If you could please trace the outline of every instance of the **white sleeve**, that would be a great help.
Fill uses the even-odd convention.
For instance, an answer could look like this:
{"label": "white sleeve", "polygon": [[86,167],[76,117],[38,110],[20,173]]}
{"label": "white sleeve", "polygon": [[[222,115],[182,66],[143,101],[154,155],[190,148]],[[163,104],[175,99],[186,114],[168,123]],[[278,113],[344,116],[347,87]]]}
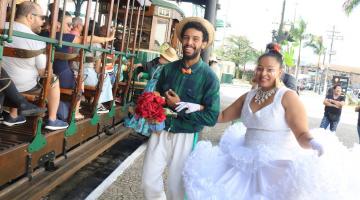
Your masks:
{"label": "white sleeve", "polygon": [[37,69],[42,70],[40,69],[45,69],[46,67],[46,63],[47,59],[45,54],[41,54],[35,57],[35,65]]}

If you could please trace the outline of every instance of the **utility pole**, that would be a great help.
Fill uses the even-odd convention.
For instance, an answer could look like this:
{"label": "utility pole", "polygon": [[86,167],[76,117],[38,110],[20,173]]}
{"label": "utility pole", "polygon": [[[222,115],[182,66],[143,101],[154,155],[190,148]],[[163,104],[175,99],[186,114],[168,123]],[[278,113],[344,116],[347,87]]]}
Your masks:
{"label": "utility pole", "polygon": [[286,4],[286,0],[284,0],[283,3],[282,11],[281,15],[281,19],[278,31],[278,35],[281,35],[283,32],[284,19],[285,11]]}
{"label": "utility pole", "polygon": [[329,67],[331,63],[331,57],[336,54],[334,50],[333,51],[333,46],[334,40],[343,40],[343,36],[338,34],[340,34],[340,32],[336,31],[335,26],[334,24],[332,31],[326,31],[331,34],[327,36],[329,37],[327,38],[331,39],[331,43],[329,53],[329,62],[327,66],[325,71],[324,86],[324,91],[323,91],[326,95],[327,89],[327,81],[328,77]]}

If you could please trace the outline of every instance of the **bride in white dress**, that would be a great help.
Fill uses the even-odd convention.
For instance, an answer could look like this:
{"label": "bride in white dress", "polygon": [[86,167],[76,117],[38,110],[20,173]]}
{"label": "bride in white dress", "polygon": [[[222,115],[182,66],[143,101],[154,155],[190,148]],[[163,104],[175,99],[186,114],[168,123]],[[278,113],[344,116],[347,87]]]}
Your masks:
{"label": "bride in white dress", "polygon": [[183,174],[187,198],[189,200],[322,200],[351,200],[360,199],[360,148],[357,146],[352,149],[348,149],[339,142],[335,135],[320,129],[316,129],[309,132],[306,111],[297,94],[281,85],[280,81],[282,57],[274,45],[268,45],[269,49],[258,60],[255,76],[258,87],[243,95],[221,113],[218,119],[219,123],[228,122],[240,118],[245,127],[241,124],[232,125],[226,130],[218,146],[214,146],[209,142],[200,141],[186,163]]}

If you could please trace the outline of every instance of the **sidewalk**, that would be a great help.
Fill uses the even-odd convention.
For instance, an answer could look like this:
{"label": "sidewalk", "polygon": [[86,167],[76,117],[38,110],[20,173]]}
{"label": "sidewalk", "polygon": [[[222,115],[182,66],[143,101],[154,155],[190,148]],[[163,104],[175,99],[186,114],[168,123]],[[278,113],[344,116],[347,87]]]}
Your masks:
{"label": "sidewalk", "polygon": [[[140,154],[127,169],[124,170],[123,173],[119,174],[116,180],[100,195],[99,193],[95,194],[93,193],[89,195],[87,199],[96,199],[93,197],[98,197],[97,199],[102,200],[139,200],[143,199],[143,194],[142,190],[140,186],[141,182],[142,167],[145,151],[144,153],[144,149],[141,149],[142,152]],[[202,134],[200,134],[200,140],[210,140],[213,144],[217,144],[222,134],[225,129],[230,123],[226,123],[224,124],[218,124],[214,127],[210,128],[205,128]],[[95,192],[101,192],[100,190]],[[166,173],[165,178],[166,180]]]}

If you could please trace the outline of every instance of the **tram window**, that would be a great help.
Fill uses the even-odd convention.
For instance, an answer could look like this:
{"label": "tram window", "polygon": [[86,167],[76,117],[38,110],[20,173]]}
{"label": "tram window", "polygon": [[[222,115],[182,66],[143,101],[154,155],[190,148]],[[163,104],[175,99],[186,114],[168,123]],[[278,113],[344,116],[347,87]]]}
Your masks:
{"label": "tram window", "polygon": [[156,29],[154,45],[154,49],[159,49],[160,45],[167,41],[168,34],[168,22],[167,20],[159,19],[157,20]]}

